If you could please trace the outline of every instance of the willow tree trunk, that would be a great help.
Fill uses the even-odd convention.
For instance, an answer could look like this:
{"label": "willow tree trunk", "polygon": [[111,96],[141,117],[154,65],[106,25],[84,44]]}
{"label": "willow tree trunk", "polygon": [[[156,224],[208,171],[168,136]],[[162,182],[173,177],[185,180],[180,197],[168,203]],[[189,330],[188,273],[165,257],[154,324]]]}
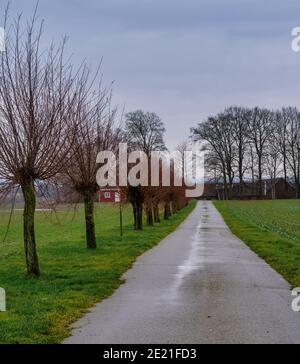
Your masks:
{"label": "willow tree trunk", "polygon": [[171,216],[173,214],[175,214],[176,210],[175,212],[174,204],[173,200],[170,204],[170,212]]}
{"label": "willow tree trunk", "polygon": [[27,273],[32,276],[39,276],[40,274],[37,254],[36,249],[35,234],[34,219],[36,204],[36,200],[34,183],[32,179],[26,179],[21,185],[22,190],[24,199],[23,227],[24,235],[24,245],[27,269]]}
{"label": "willow tree trunk", "polygon": [[154,205],[153,207],[153,211],[154,219],[155,223],[160,223],[160,220],[159,209],[158,205]]}
{"label": "willow tree trunk", "polygon": [[133,203],[134,217],[134,229],[137,230],[142,230],[143,228],[143,204],[139,201],[135,201],[135,203]]}
{"label": "willow tree trunk", "polygon": [[165,220],[169,219],[169,218],[171,215],[170,202],[165,202],[164,209],[164,218]]}
{"label": "willow tree trunk", "polygon": [[146,211],[147,223],[148,226],[153,226],[154,223],[153,216],[152,206],[150,205],[146,207]]}
{"label": "willow tree trunk", "polygon": [[178,202],[179,201],[173,201],[172,204],[172,211],[171,209],[172,214],[174,214],[178,212],[179,211]]}
{"label": "willow tree trunk", "polygon": [[130,186],[129,185],[128,194],[128,198],[133,207],[134,223],[134,229],[137,230],[142,230],[143,228],[143,211],[144,195],[141,186],[134,187]]}
{"label": "willow tree trunk", "polygon": [[96,240],[95,230],[94,217],[94,205],[93,194],[89,193],[86,193],[84,197],[85,216],[86,228],[86,238],[87,248],[91,249],[95,249],[97,247]]}

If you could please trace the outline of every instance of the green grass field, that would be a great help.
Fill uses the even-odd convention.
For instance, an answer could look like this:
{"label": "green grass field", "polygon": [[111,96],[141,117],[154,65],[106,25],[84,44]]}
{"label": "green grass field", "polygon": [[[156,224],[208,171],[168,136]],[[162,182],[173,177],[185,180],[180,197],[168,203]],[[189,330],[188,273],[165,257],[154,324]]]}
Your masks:
{"label": "green grass field", "polygon": [[272,201],[216,201],[215,205],[221,213],[232,232],[244,241],[255,252],[266,261],[283,276],[294,286],[300,287],[300,200],[276,200]]}
{"label": "green grass field", "polygon": [[[175,215],[169,221],[163,221],[154,227],[147,227],[141,232],[134,231],[132,227],[132,212],[130,207],[124,208],[124,235],[121,239],[119,232],[119,213],[118,208],[112,205],[98,206],[96,212],[96,225],[98,249],[89,252],[85,247],[85,230],[82,207],[75,214],[71,211],[63,210],[58,212],[60,224],[53,213],[37,212],[36,217],[37,243],[40,266],[42,274],[39,279],[26,278],[22,237],[22,212],[14,212],[9,234],[5,243],[0,242],[0,286],[6,290],[7,300],[7,312],[0,312],[0,343],[58,343],[70,333],[70,323],[82,316],[92,305],[110,295],[122,282],[120,277],[132,264],[138,255],[150,248],[175,229],[194,208],[196,202],[191,202],[188,206]],[[9,213],[0,210],[0,240],[5,234]]]}

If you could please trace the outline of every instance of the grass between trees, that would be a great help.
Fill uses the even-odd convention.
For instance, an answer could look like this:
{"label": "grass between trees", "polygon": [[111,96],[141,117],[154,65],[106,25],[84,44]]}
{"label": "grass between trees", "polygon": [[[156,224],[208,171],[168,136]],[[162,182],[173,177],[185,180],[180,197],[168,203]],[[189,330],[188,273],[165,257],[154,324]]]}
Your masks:
{"label": "grass between trees", "polygon": [[[122,283],[121,276],[132,264],[139,255],[156,244],[173,230],[185,219],[195,206],[194,201],[167,220],[162,220],[161,224],[156,224],[155,228],[146,226],[143,231],[134,231],[132,225],[132,211],[130,207],[125,207],[123,216],[124,236],[120,238],[119,229],[119,211],[117,207],[112,205],[97,205],[95,214],[98,249],[92,250],[86,249],[84,224],[84,210],[82,205],[75,214],[69,210],[62,210],[58,212],[59,223],[54,215],[49,212],[36,212],[36,227],[37,237],[39,241],[38,250],[41,260],[42,275],[37,279],[28,277],[24,268],[24,259],[22,237],[22,211],[14,211],[10,230],[6,242],[1,242],[0,257],[0,286],[6,290],[7,300],[7,312],[0,312],[0,343],[59,343],[70,334],[70,324],[81,316],[94,304],[108,296]],[[0,210],[0,237],[5,235],[9,213]]]}
{"label": "grass between trees", "polygon": [[250,248],[267,262],[287,280],[294,286],[300,287],[300,219],[300,200],[273,200],[271,201],[216,201],[215,205],[222,215],[233,233],[246,243]]}

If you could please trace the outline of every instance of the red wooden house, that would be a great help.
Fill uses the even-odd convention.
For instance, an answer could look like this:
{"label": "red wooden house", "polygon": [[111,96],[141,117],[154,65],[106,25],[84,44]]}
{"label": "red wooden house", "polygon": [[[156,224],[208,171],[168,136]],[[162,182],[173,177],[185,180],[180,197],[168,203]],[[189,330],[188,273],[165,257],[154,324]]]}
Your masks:
{"label": "red wooden house", "polygon": [[104,203],[109,203],[122,202],[125,200],[125,196],[123,192],[117,187],[106,187],[108,188],[104,188],[100,189],[99,194],[99,202]]}

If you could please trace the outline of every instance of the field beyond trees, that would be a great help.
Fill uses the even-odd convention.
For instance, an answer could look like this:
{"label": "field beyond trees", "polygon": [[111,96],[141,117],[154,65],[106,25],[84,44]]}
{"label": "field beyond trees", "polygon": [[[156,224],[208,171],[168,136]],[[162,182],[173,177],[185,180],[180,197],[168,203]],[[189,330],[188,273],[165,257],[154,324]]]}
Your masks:
{"label": "field beyond trees", "polygon": [[[37,250],[40,258],[42,273],[39,278],[31,278],[27,276],[24,264],[22,221],[22,211],[13,212],[11,225],[6,241],[1,243],[0,256],[0,286],[6,290],[7,300],[7,312],[0,312],[0,343],[60,343],[70,332],[70,323],[82,316],[92,305],[108,296],[122,283],[121,276],[132,264],[137,256],[153,246],[177,227],[194,208],[196,202],[191,202],[189,205],[170,217],[169,220],[162,220],[155,228],[147,226],[141,231],[134,231],[132,224],[132,209],[128,207],[124,208],[123,219],[124,235],[120,238],[119,227],[119,210],[117,206],[111,205],[97,205],[95,213],[96,231],[98,249],[86,250],[84,222],[84,213],[82,205],[76,211],[60,209],[56,217],[54,213],[38,211],[36,215]],[[2,238],[5,234],[10,213],[0,209],[0,237]]]}
{"label": "field beyond trees", "polygon": [[215,205],[221,213],[232,232],[242,240],[257,254],[267,262],[295,287],[300,287],[300,219],[300,200],[273,200],[271,201],[216,201]]}

